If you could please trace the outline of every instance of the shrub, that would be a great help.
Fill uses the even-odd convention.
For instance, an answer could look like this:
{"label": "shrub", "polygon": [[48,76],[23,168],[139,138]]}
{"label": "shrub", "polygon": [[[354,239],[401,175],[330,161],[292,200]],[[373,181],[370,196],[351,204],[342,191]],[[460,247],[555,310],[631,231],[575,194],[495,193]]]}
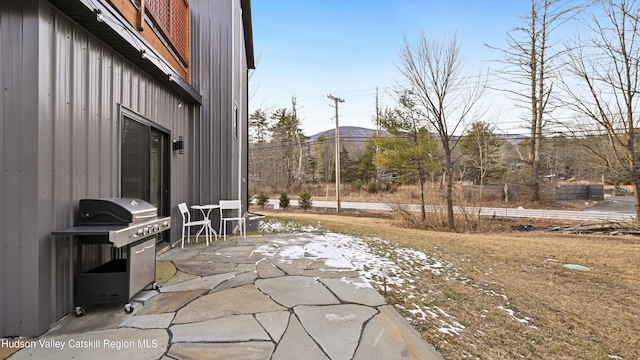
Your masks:
{"label": "shrub", "polygon": [[370,181],[367,187],[367,192],[370,194],[374,194],[378,192],[378,187],[376,182],[374,181]]}
{"label": "shrub", "polygon": [[362,181],[359,179],[354,183],[354,187],[356,191],[360,191],[362,188]]}
{"label": "shrub", "polygon": [[284,192],[281,192],[279,200],[279,204],[280,208],[285,209],[289,206],[289,203],[290,201],[286,192],[282,191]]}
{"label": "shrub", "polygon": [[299,207],[300,207],[306,211],[307,210],[312,207],[312,195],[309,187],[307,187],[300,193],[299,198]]}
{"label": "shrub", "polygon": [[257,196],[257,205],[264,209],[264,206],[268,203],[269,197],[268,195],[263,192],[260,192]]}

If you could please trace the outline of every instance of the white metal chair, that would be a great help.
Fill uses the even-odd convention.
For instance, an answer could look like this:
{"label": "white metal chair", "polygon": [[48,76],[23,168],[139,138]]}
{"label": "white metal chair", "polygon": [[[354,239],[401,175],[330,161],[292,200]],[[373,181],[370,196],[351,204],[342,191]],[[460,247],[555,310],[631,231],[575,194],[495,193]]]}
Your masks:
{"label": "white metal chair", "polygon": [[[184,244],[185,228],[187,231],[187,239],[190,244],[190,228],[194,226],[198,226],[205,230],[206,243],[209,247],[210,233],[211,221],[208,219],[203,220],[191,221],[191,215],[187,206],[185,203],[179,203],[178,206],[181,213],[183,222],[182,231],[182,248],[184,248]],[[198,232],[196,235],[196,243],[198,240]]]}
{"label": "white metal chair", "polygon": [[[240,234],[246,239],[246,223],[245,219],[242,214],[242,205],[240,200],[220,200],[219,204],[220,206],[220,231],[223,235],[224,242],[226,239],[226,225],[228,221],[238,221],[238,226]],[[237,216],[233,216],[233,213],[237,211]],[[228,212],[225,215],[225,209]]]}

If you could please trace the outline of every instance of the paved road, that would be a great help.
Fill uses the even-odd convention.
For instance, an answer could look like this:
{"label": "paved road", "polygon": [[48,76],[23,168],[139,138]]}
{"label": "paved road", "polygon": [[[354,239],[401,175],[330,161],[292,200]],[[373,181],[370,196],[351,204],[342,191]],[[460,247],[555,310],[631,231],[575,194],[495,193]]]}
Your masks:
{"label": "paved road", "polygon": [[603,201],[599,202],[593,206],[589,208],[582,210],[588,212],[592,211],[607,212],[612,212],[617,213],[630,214],[635,215],[636,212],[635,207],[635,198],[632,196],[613,196],[607,198]]}
{"label": "paved road", "polygon": [[[480,209],[481,215],[520,218],[558,219],[573,220],[600,220],[631,221],[635,219],[634,201],[633,197],[612,197],[588,209],[582,210],[551,210],[535,209],[513,208],[499,208],[485,207]],[[342,201],[341,204],[341,209],[347,209],[389,211],[393,210],[393,206],[389,204],[379,203],[355,202]],[[336,209],[336,201],[327,201],[313,200],[313,206],[319,208]],[[408,205],[412,211],[420,211],[419,205]],[[478,213],[478,208],[465,208],[466,212]],[[290,206],[298,206],[298,200],[290,200]],[[269,203],[273,205],[279,204],[279,200],[270,200]],[[427,211],[432,212],[436,210],[434,207],[429,207]],[[456,207],[455,211],[460,212],[462,208]],[[442,208],[437,210],[444,211]]]}

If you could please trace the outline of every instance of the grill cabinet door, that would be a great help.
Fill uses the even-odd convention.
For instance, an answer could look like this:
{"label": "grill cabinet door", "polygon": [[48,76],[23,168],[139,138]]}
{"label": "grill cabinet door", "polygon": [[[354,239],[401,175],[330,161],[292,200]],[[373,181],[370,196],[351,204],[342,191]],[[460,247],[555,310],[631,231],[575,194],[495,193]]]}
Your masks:
{"label": "grill cabinet door", "polygon": [[129,295],[132,297],[146,287],[155,281],[155,245],[156,241],[155,237],[152,237],[139,244],[131,247],[130,252],[130,280]]}

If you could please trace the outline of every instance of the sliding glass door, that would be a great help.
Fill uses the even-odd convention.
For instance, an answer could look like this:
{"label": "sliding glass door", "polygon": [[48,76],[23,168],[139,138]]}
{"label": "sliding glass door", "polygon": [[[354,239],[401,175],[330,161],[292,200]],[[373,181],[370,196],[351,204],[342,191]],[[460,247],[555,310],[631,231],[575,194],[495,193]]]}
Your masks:
{"label": "sliding glass door", "polygon": [[169,135],[167,131],[140,117],[133,113],[123,111],[122,120],[121,143],[121,197],[127,197],[138,198],[146,201],[157,207],[159,216],[165,216],[169,213],[168,205],[169,187],[168,180],[169,160],[168,151]]}
{"label": "sliding glass door", "polygon": [[136,121],[125,116],[123,120],[121,151],[121,196],[141,199],[149,201],[150,199],[150,127]]}
{"label": "sliding glass door", "polygon": [[167,160],[168,148],[168,135],[157,129],[151,128],[150,135],[150,142],[149,181],[150,187],[149,198],[149,202],[158,208],[161,215],[168,215],[168,211],[164,211],[168,208],[167,199],[168,201],[168,186],[167,182],[168,170]]}

